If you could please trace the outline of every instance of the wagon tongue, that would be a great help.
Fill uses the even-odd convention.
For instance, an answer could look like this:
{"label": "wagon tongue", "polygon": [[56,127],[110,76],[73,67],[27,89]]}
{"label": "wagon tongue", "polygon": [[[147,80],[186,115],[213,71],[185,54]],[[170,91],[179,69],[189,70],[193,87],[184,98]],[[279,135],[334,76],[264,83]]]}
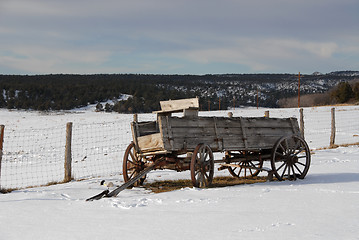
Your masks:
{"label": "wagon tongue", "polygon": [[86,201],[89,201],[98,200],[102,198],[107,195],[108,195],[109,191],[108,189],[106,190],[105,190],[102,192],[90,198],[86,199]]}
{"label": "wagon tongue", "polygon": [[90,198],[86,199],[86,201],[89,201],[98,200],[105,197],[116,197],[120,192],[133,185],[142,177],[155,168],[160,162],[159,160],[153,163],[146,168],[141,171],[141,172],[131,179],[115,189],[113,191],[105,190],[102,192]]}

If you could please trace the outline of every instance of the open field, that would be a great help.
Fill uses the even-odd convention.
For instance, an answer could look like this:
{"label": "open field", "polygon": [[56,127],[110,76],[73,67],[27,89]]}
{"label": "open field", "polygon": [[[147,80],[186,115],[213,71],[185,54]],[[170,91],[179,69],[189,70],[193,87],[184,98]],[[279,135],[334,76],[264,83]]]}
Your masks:
{"label": "open field", "polygon": [[[187,182],[191,178],[188,171],[178,173],[169,170],[155,171],[148,174],[147,179],[148,188],[137,188],[127,189],[115,198],[86,203],[85,199],[105,189],[99,182],[103,179],[119,184],[123,182],[121,171],[121,150],[113,155],[118,162],[118,169],[113,173],[62,184],[17,190],[7,194],[0,194],[0,239],[92,239],[115,238],[148,239],[187,239],[191,238],[208,239],[268,239],[359,239],[359,204],[359,146],[351,146],[320,150],[315,149],[328,146],[329,140],[326,130],[331,117],[326,117],[331,108],[304,108],[306,124],[306,139],[313,150],[312,163],[307,177],[303,180],[278,182],[261,182],[231,186],[219,183],[218,187],[203,189],[191,188]],[[52,113],[45,115],[34,112],[12,112],[0,110],[1,124],[14,131],[57,127],[66,125],[68,121],[87,127],[93,124],[118,121],[128,126],[124,131],[128,131],[132,115],[96,113],[86,110],[69,113]],[[352,126],[354,122],[347,119],[358,119],[358,107],[340,107],[337,111],[338,121]],[[270,109],[271,117],[287,117],[300,115],[297,109]],[[234,111],[234,116],[262,116],[265,109],[239,109]],[[347,131],[338,129],[339,140],[354,139],[358,132],[353,126]],[[178,180],[181,185],[177,190],[155,193],[149,188],[162,189],[171,184],[173,180]],[[126,147],[131,138],[128,132],[123,132],[120,138],[120,147]],[[215,177],[229,177],[228,171],[215,171]],[[141,121],[156,118],[151,114],[139,115]],[[36,162],[36,155],[22,157],[23,165],[26,159]],[[225,116],[228,112],[202,112],[203,115],[215,114]],[[100,140],[91,143],[99,147],[104,147]],[[162,186],[156,186],[159,181],[166,181]],[[57,160],[57,151],[52,156]]]}

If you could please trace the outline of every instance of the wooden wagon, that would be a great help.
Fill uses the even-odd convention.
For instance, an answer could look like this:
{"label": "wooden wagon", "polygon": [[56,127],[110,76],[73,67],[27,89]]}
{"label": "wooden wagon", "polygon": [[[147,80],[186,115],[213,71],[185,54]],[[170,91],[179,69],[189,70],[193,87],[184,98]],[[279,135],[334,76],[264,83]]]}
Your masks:
{"label": "wooden wagon", "polygon": [[[162,111],[157,112],[157,121],[138,122],[137,115],[131,125],[133,140],[126,149],[123,161],[123,175],[125,184],[113,191],[106,194],[107,197],[115,196],[122,190],[132,185],[142,184],[148,172],[155,169],[170,169],[178,171],[190,170],[192,182],[195,187],[207,187],[211,184],[214,173],[214,163],[221,163],[220,169],[226,169],[235,177],[249,177],[256,176],[262,171],[267,171],[269,176],[273,176],[279,180],[291,179],[289,180],[303,179],[307,174],[310,164],[310,151],[307,144],[300,134],[297,118],[240,117],[198,117],[199,103],[197,98],[189,99],[160,102]],[[222,159],[214,159],[214,152],[222,153]],[[270,161],[270,167],[263,167],[263,161]],[[178,112],[184,112],[182,117],[172,115]]]}
{"label": "wooden wagon", "polygon": [[[310,151],[306,142],[300,135],[298,123],[296,118],[274,118],[258,117],[254,118],[242,117],[198,117],[198,111],[199,107],[198,98],[161,102],[162,111],[157,112],[157,121],[138,122],[136,118],[132,125],[133,142],[128,147],[124,156],[123,168],[124,180],[128,181],[147,167],[157,161],[156,168],[165,168],[179,171],[190,170],[193,185],[197,187],[209,186],[212,181],[214,169],[214,163],[222,163],[221,169],[228,169],[231,174],[236,177],[242,176],[246,177],[255,176],[261,171],[270,171],[278,180],[304,178],[308,171],[310,164]],[[215,160],[212,152],[224,152],[224,158]],[[262,169],[264,160],[270,161],[271,169]],[[176,112],[185,112],[183,117],[171,116]]]}

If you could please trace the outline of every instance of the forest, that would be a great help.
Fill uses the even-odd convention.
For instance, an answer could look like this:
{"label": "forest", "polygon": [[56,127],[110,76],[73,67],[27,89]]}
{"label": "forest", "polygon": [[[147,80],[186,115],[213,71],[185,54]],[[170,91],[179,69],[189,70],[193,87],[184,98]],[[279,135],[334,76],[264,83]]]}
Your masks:
{"label": "forest", "polygon": [[[51,74],[47,75],[0,75],[0,108],[47,111],[56,110],[67,110],[86,106],[90,104],[97,104],[97,111],[114,111],[123,113],[148,112],[159,110],[159,101],[163,100],[199,97],[201,110],[210,110],[227,109],[231,107],[246,106],[279,107],[280,100],[296,96],[298,91],[298,76],[294,74],[236,74],[190,75],[130,74],[93,74],[89,75],[69,74]],[[343,82],[353,81],[358,78],[357,72],[336,72],[338,73],[301,75],[301,94],[323,93]],[[124,100],[119,100],[125,94],[131,96]],[[107,103],[104,107],[101,103],[112,100],[112,104]],[[356,96],[354,90],[351,96]]]}

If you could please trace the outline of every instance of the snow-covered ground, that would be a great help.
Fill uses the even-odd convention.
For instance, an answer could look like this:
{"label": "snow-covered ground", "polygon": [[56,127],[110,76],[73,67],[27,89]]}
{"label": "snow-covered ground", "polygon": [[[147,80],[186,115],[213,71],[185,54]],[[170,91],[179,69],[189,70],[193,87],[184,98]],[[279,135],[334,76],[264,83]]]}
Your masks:
{"label": "snow-covered ground", "polygon": [[[102,178],[117,184],[122,184],[122,176],[118,175],[96,178],[56,185],[18,190],[8,194],[0,194],[0,239],[163,239],[319,239],[359,239],[359,146],[350,146],[324,150],[313,150],[312,163],[307,177],[303,180],[279,182],[269,182],[220,188],[201,189],[187,188],[171,192],[155,194],[141,188],[135,188],[123,191],[118,197],[85,203],[85,199],[105,189],[99,183]],[[69,121],[80,124],[117,121],[130,122],[133,116],[119,114],[97,113],[88,110],[75,113],[54,113],[47,115],[31,112],[0,110],[0,123],[11,129],[50,128]],[[329,141],[327,134],[318,134],[327,131],[320,127],[330,122],[330,114],[327,120],[328,108],[310,108],[304,110],[306,114],[306,138],[311,148],[326,147]],[[148,181],[153,181],[167,179],[190,178],[190,172],[155,171],[148,174]],[[239,109],[234,112],[234,116],[263,116],[264,109]],[[271,117],[290,117],[299,115],[297,110],[280,109],[271,111]],[[358,107],[344,107],[337,110],[337,117],[340,111],[350,113],[348,119],[358,119]],[[355,138],[359,130],[353,126],[352,132],[339,131],[346,139]],[[139,115],[140,120],[155,119],[152,114]],[[226,112],[212,112],[216,115],[226,115]]]}

